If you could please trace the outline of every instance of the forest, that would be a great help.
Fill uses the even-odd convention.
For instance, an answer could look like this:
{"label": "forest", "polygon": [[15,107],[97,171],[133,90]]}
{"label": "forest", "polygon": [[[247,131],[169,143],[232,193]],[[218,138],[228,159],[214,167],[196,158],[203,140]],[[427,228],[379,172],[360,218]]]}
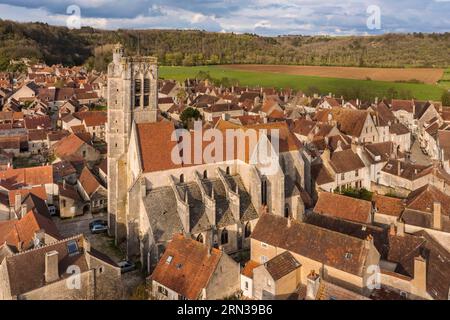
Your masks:
{"label": "forest", "polygon": [[264,64],[377,67],[436,67],[445,68],[450,66],[450,33],[434,34],[415,33],[409,34],[388,34],[377,36],[289,36],[265,37],[252,34],[216,33],[197,30],[119,30],[113,31],[99,30],[88,27],[72,30],[65,27],[52,26],[42,23],[19,23],[0,19],[0,70],[10,70],[10,60],[25,57],[43,61],[48,64],[85,65],[90,69],[104,70],[111,59],[111,51],[114,44],[119,42],[123,44],[129,54],[153,55],[157,56],[161,65],[172,66],[191,66],[233,64]]}

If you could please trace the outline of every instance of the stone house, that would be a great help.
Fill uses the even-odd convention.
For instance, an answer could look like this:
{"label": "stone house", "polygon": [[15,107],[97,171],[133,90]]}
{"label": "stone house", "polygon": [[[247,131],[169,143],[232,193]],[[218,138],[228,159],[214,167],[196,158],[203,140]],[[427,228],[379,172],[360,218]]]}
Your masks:
{"label": "stone house", "polygon": [[234,294],[239,290],[240,270],[240,265],[222,251],[207,246],[177,233],[170,242],[150,278],[152,286],[152,294],[159,299],[170,300],[208,300],[223,299]]}
{"label": "stone house", "polygon": [[64,160],[75,159],[84,160],[88,162],[96,162],[100,157],[100,153],[97,149],[93,147],[90,137],[90,134],[71,134],[68,136],[63,138],[52,146],[51,149],[52,150],[57,162]]}
{"label": "stone house", "polygon": [[253,269],[253,294],[251,298],[258,300],[285,300],[295,293],[301,281],[301,265],[289,251],[285,251],[264,263]]}
{"label": "stone house", "polygon": [[375,247],[373,238],[369,237],[365,240],[343,234],[309,224],[288,219],[269,214],[264,214],[260,218],[256,227],[251,236],[251,260],[263,264],[285,251],[289,251],[300,264],[300,283],[306,286],[308,275],[313,271],[321,276],[324,280],[358,293],[366,295],[370,293],[368,286],[370,274],[368,267],[372,265],[379,265],[380,254]]}
{"label": "stone house", "polygon": [[105,210],[107,207],[107,190],[95,175],[91,171],[88,167],[84,167],[82,172],[77,183],[78,189],[84,200],[90,203],[90,213],[98,213]]}
{"label": "stone house", "polygon": [[378,181],[378,184],[390,188],[400,194],[408,193],[424,186],[429,183],[433,170],[433,166],[424,166],[410,163],[400,160],[390,159],[383,168],[380,173]]}
{"label": "stone house", "polygon": [[91,247],[87,239],[82,234],[74,237],[62,240],[7,257],[0,264],[0,300],[85,300],[116,299],[120,298],[122,293],[120,268],[111,260]]}
{"label": "stone house", "polygon": [[59,214],[61,218],[70,218],[86,214],[90,212],[90,206],[89,201],[84,200],[80,194],[77,187],[74,186],[64,182],[59,184],[58,183],[59,195],[58,204]]}

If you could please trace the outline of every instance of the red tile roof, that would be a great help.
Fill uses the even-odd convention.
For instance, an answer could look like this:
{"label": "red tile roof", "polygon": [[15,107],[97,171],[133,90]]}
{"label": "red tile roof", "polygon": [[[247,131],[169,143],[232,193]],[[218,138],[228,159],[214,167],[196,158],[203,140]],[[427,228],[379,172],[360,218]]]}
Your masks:
{"label": "red tile roof", "polygon": [[316,213],[335,217],[346,220],[364,223],[371,223],[371,213],[372,207],[371,202],[337,194],[325,192],[320,192],[319,195],[318,201],[314,209]]}
{"label": "red tile roof", "polygon": [[220,250],[212,248],[211,250],[204,245],[192,239],[190,239],[178,234],[174,236],[173,240],[169,244],[152,275],[151,279],[174,291],[190,300],[194,300],[198,299],[202,291],[207,285],[218,264],[222,254]]}

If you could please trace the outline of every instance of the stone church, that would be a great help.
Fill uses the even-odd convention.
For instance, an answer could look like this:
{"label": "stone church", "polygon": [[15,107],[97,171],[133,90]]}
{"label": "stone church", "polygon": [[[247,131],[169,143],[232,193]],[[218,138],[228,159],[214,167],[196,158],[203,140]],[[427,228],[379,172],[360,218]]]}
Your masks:
{"label": "stone church", "polygon": [[[247,150],[244,155],[210,163],[203,161],[199,164],[175,163],[172,158],[173,150],[182,154],[177,139],[172,139],[175,127],[172,122],[165,120],[157,121],[158,70],[156,57],[125,57],[123,48],[119,45],[114,49],[113,61],[108,68],[108,203],[110,233],[115,236],[118,244],[126,245],[128,259],[140,259],[141,263],[150,272],[163,253],[166,246],[175,234],[183,233],[208,246],[219,248],[230,254],[250,248],[250,235],[261,214],[269,213],[301,220],[305,210],[302,198],[305,188],[305,166],[302,156],[303,150],[298,140],[285,123],[261,124],[239,129],[252,129],[263,134],[268,130],[277,129],[279,141],[279,155],[275,171],[266,175],[259,165],[250,163],[248,156],[254,150]],[[219,125],[220,129],[229,128],[230,123],[224,120]]]}

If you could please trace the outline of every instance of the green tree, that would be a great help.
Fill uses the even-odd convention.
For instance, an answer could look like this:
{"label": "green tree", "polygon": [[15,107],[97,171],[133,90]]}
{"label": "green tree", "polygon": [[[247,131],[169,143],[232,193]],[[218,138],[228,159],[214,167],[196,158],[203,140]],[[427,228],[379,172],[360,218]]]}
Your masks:
{"label": "green tree", "polygon": [[447,91],[443,93],[442,96],[441,101],[442,99],[442,105],[445,106],[450,106],[450,91]]}
{"label": "green tree", "polygon": [[194,119],[195,121],[201,119],[201,115],[199,111],[198,110],[191,107],[189,107],[185,109],[180,116],[180,120],[182,121],[185,128],[189,127],[190,124]]}

